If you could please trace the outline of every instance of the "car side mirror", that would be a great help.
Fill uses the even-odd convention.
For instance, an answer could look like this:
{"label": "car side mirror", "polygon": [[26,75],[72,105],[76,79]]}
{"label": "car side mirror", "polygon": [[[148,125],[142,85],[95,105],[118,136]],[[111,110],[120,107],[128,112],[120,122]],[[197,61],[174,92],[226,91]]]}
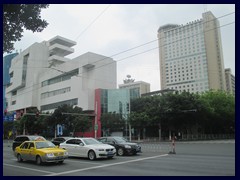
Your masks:
{"label": "car side mirror", "polygon": [[81,146],[85,146],[84,145],[82,142],[78,144]]}

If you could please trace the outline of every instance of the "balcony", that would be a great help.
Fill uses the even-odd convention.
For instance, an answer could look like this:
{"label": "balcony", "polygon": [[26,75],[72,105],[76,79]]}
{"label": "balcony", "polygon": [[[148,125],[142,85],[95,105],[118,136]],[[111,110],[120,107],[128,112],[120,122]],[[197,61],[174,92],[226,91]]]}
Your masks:
{"label": "balcony", "polygon": [[59,64],[66,63],[64,62],[71,60],[68,58],[62,57],[55,55],[53,55],[48,58],[49,63]]}
{"label": "balcony", "polygon": [[74,52],[74,49],[66,46],[64,46],[60,44],[53,44],[55,45],[51,45],[49,48],[49,50],[50,54],[59,56],[63,57],[68,55]]}
{"label": "balcony", "polygon": [[54,45],[55,44],[59,44],[67,47],[71,47],[77,44],[75,43],[77,42],[61,37],[62,36],[57,36],[53,38],[48,41],[50,46]]}

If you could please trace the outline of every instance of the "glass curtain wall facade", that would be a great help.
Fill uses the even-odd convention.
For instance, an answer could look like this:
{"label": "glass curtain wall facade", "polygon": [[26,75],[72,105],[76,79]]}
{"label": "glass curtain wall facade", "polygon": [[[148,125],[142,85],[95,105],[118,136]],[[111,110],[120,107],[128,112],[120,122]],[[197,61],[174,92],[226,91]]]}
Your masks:
{"label": "glass curtain wall facade", "polygon": [[130,96],[129,89],[110,89],[106,90],[102,89],[101,92],[101,114],[106,113],[114,113],[114,112],[122,115],[123,118],[126,119],[129,112],[129,108]]}
{"label": "glass curtain wall facade", "polygon": [[12,53],[14,54],[7,55],[3,57],[3,113],[4,111],[7,107],[5,94],[5,90],[8,85],[9,87],[10,82],[10,78],[9,69],[11,67],[11,63],[13,58],[19,54],[17,53]]}
{"label": "glass curtain wall facade", "polygon": [[[130,106],[131,99],[139,98],[141,95],[141,87],[140,85],[145,83],[147,88],[144,88],[148,90],[150,89],[150,85],[147,83],[139,82],[135,82],[131,84],[124,84],[119,88],[121,89],[96,89],[95,92],[95,111],[97,115],[97,124],[98,122],[100,128],[99,131],[102,132],[101,121],[101,116],[104,114],[110,113],[114,113],[119,114],[122,119],[125,120],[125,124],[123,130],[122,135],[126,137],[129,137],[129,129],[130,127],[128,121],[128,117],[131,111],[131,104]],[[144,85],[142,86],[145,87]]]}

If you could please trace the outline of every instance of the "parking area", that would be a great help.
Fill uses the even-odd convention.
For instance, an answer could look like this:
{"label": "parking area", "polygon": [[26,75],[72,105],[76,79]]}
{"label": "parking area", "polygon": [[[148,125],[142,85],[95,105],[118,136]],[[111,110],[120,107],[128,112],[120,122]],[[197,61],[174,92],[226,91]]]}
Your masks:
{"label": "parking area", "polygon": [[167,142],[161,143],[141,143],[143,153],[140,153],[134,156],[116,156],[112,159],[100,159],[93,161],[82,158],[73,158],[71,157],[65,160],[63,164],[58,164],[52,163],[39,166],[32,162],[26,162],[18,163],[13,155],[13,153],[10,146],[5,143],[3,147],[3,175],[6,176],[166,176],[197,175],[201,176],[208,175],[218,176],[225,175],[231,176],[235,175],[235,141],[216,141],[212,142],[187,142],[189,143],[179,142],[176,143],[176,154],[167,154],[171,148],[171,143]]}

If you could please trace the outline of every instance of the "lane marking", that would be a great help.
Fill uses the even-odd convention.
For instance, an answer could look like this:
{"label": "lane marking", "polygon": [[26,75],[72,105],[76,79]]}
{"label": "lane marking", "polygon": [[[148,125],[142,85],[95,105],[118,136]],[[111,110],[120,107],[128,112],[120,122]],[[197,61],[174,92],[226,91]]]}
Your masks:
{"label": "lane marking", "polygon": [[79,172],[88,170],[102,168],[110,166],[118,165],[134,162],[141,161],[151,159],[157,158],[161,157],[168,156],[168,154],[164,154],[162,155],[161,155],[149,157],[137,159],[132,160],[128,161],[121,162],[109,164],[102,165],[98,166],[92,167],[87,168],[79,169],[68,171],[57,173],[49,174],[44,176],[55,176],[67,174]]}
{"label": "lane marking", "polygon": [[4,166],[8,166],[17,168],[24,169],[28,170],[41,172],[51,174],[55,172],[53,172],[41,170],[30,168],[19,166],[9,164],[3,163]]}
{"label": "lane marking", "polygon": [[[70,161],[71,162],[82,163],[80,164],[84,163],[87,164],[98,165],[102,163],[97,163],[89,162],[85,161],[87,162],[82,162],[80,158],[80,160],[74,160],[70,158],[66,158],[68,159],[65,159],[64,163],[65,161],[65,163]],[[11,159],[9,160],[17,162],[17,159]]]}
{"label": "lane marking", "polygon": [[68,159],[65,160],[65,164],[66,163],[70,161],[71,162],[82,163],[80,164],[84,163],[87,164],[98,165],[103,163],[99,163],[87,162],[88,161],[84,162],[86,161],[81,161],[81,159],[79,160],[73,160],[68,158]]}

